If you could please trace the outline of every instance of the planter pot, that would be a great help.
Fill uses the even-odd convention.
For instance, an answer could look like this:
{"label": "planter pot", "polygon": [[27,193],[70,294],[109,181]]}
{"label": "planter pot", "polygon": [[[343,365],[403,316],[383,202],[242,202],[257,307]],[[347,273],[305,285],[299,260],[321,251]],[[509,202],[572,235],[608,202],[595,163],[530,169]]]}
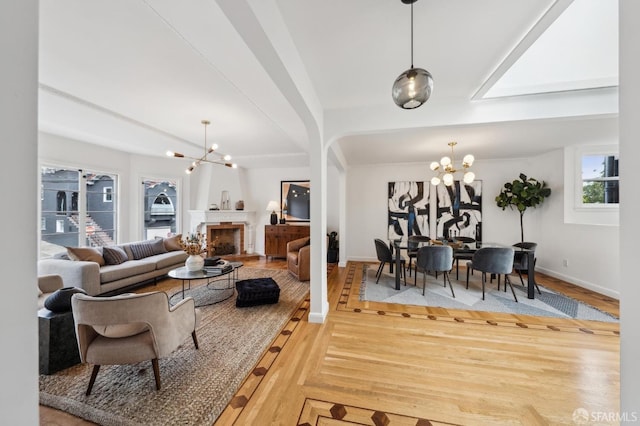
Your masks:
{"label": "planter pot", "polygon": [[199,255],[189,255],[189,256],[185,262],[185,266],[188,271],[199,271],[203,269],[205,261],[203,257]]}
{"label": "planter pot", "polygon": [[337,263],[338,261],[339,250],[335,250],[329,249],[327,252],[327,263]]}

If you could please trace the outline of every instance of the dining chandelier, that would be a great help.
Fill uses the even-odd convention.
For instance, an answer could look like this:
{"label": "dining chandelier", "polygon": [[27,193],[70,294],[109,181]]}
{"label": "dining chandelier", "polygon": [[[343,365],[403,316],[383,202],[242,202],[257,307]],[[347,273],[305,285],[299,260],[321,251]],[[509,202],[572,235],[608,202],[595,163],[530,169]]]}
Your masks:
{"label": "dining chandelier", "polygon": [[454,173],[463,173],[463,179],[464,183],[469,184],[473,182],[475,178],[475,174],[469,170],[474,161],[474,156],[470,154],[465,155],[462,161],[461,168],[463,169],[456,169],[454,154],[454,146],[458,143],[454,141],[447,143],[451,148],[451,157],[445,156],[440,160],[440,163],[433,161],[430,166],[430,170],[439,173],[430,180],[433,185],[438,185],[441,181],[448,186],[452,185],[454,181]]}
{"label": "dining chandelier", "polygon": [[[218,145],[214,144],[207,148],[207,127],[211,122],[207,120],[202,120],[201,122],[204,126],[204,154],[198,158],[185,155],[177,152],[167,151],[166,155],[170,157],[181,158],[185,158],[193,160],[190,166],[186,170],[186,174],[191,174],[196,167],[203,163],[207,163],[218,164],[233,168],[237,168],[237,164],[233,163],[230,163],[231,157],[230,155],[226,155],[216,152]],[[210,153],[212,157],[209,157]]]}
{"label": "dining chandelier", "polygon": [[393,85],[392,90],[392,97],[396,105],[404,109],[413,109],[419,107],[427,101],[431,95],[433,87],[433,80],[432,76],[427,70],[420,68],[414,68],[413,61],[413,4],[418,0],[401,0],[403,4],[411,4],[411,67],[398,76]]}

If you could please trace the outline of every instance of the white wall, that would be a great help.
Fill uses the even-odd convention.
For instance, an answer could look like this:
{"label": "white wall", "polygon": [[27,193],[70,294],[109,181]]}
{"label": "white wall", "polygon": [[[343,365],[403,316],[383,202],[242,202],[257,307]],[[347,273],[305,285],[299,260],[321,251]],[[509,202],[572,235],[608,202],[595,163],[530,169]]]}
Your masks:
{"label": "white wall", "polygon": [[0,178],[3,183],[3,196],[10,208],[3,209],[3,237],[6,243],[0,262],[2,273],[3,305],[0,311],[0,334],[2,342],[2,351],[0,367],[0,422],[9,425],[38,425],[38,348],[36,267],[37,249],[37,202],[39,193],[36,179],[37,137],[37,90],[38,2],[33,0],[14,2],[0,2],[0,53],[2,60],[0,71],[0,139],[4,153],[0,159]]}
{"label": "white wall", "polygon": [[[473,168],[477,178],[483,182],[482,191],[483,241],[510,244],[520,241],[519,213],[514,210],[503,210],[497,207],[494,200],[505,182],[515,180],[521,172],[533,178],[547,181],[552,190],[551,196],[538,208],[528,210],[524,216],[524,226],[525,240],[538,242],[537,259],[537,268],[551,275],[557,276],[570,282],[616,297],[619,293],[618,232],[617,227],[607,227],[572,225],[563,224],[563,150],[558,150],[535,158],[503,160],[477,161]],[[353,260],[376,260],[373,238],[387,239],[387,183],[391,181],[420,180],[427,181],[433,176],[426,163],[413,164],[397,164],[373,166],[350,167],[347,172],[347,258]],[[568,268],[562,267],[562,259],[568,259]]]}
{"label": "white wall", "polygon": [[640,134],[640,121],[638,117],[640,102],[640,84],[638,77],[640,70],[640,57],[637,53],[637,41],[640,37],[640,27],[637,22],[637,18],[640,14],[640,3],[636,0],[620,0],[620,141],[621,165],[620,169],[621,189],[621,210],[620,214],[621,240],[621,274],[623,282],[620,307],[621,317],[621,364],[620,369],[621,413],[636,414],[640,413],[640,369],[637,362],[640,357],[640,326],[640,287],[637,282],[638,268],[634,265],[638,260],[636,247],[640,233],[637,223],[637,212],[640,207],[640,200],[637,189],[633,183],[640,181],[640,169],[632,164],[640,155],[640,145],[638,141]]}
{"label": "white wall", "polygon": [[[265,225],[270,224],[270,212],[265,211],[270,200],[279,201],[280,199],[281,180],[308,180],[310,175],[310,171],[309,167],[300,167],[298,168],[271,168],[251,169],[246,171],[246,182],[248,195],[251,205],[255,207],[256,215],[256,221],[253,234],[254,240],[254,251],[260,254],[264,254],[264,235]],[[313,185],[311,189],[313,195]]]}

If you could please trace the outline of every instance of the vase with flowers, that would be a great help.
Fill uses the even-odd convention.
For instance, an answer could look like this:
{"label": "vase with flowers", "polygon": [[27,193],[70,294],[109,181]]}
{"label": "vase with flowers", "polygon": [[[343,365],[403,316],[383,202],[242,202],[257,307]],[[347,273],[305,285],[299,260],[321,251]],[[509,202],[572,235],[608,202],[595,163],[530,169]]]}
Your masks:
{"label": "vase with flowers", "polygon": [[180,242],[182,248],[189,256],[185,262],[185,266],[188,271],[198,271],[203,269],[204,265],[204,258],[200,255],[206,251],[206,236],[198,231],[197,233],[192,233],[186,234]]}

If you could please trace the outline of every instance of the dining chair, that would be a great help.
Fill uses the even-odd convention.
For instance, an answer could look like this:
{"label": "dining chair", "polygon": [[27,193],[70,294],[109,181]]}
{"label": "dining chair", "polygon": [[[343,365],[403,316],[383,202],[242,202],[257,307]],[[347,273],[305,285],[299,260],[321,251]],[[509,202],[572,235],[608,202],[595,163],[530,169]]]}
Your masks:
{"label": "dining chair", "polygon": [[[380,262],[380,264],[376,274],[376,284],[377,284],[382,273],[385,264],[388,263],[390,264],[395,263],[395,259],[389,247],[385,242],[380,239],[374,239],[377,257]],[[406,261],[404,257],[401,257],[400,262],[401,264],[399,270],[396,271],[396,274],[400,273],[404,278],[404,282],[406,286],[406,273],[405,269]]]}
{"label": "dining chair", "polygon": [[[513,268],[517,273],[520,279],[522,285],[525,286],[523,278],[521,273],[528,273],[528,253],[521,251],[517,250],[519,248],[535,251],[537,247],[537,243],[531,242],[521,242],[512,245],[516,248],[515,252]],[[537,283],[534,284],[539,294],[541,294],[540,290]],[[535,253],[534,254],[534,267],[536,262]]]}
{"label": "dining chair", "polygon": [[467,263],[467,272],[466,287],[468,290],[469,282],[469,272],[472,269],[482,272],[482,299],[485,300],[485,285],[487,273],[505,276],[505,292],[508,283],[516,302],[518,302],[514,289],[508,276],[512,272],[515,252],[513,247],[484,247],[479,249],[474,253],[471,261]]}
{"label": "dining chair", "polygon": [[449,271],[451,271],[453,264],[453,251],[452,247],[443,245],[435,245],[433,246],[425,246],[420,248],[417,253],[416,264],[416,277],[419,270],[423,273],[423,295],[425,295],[426,285],[426,275],[428,271],[443,272],[444,287],[448,282],[453,297],[455,298],[454,291],[449,278]]}
{"label": "dining chair", "polygon": [[413,261],[417,256],[417,253],[421,243],[427,243],[430,241],[430,237],[421,235],[412,235],[408,237],[408,247],[407,253],[409,260],[408,268],[410,277],[412,273]]}
{"label": "dining chair", "polygon": [[456,268],[456,280],[460,279],[459,278],[459,260],[471,260],[473,255],[473,251],[465,251],[464,246],[469,244],[473,244],[477,241],[471,237],[459,236],[454,238],[454,242],[462,243],[463,247],[461,249],[454,251],[454,260]]}

